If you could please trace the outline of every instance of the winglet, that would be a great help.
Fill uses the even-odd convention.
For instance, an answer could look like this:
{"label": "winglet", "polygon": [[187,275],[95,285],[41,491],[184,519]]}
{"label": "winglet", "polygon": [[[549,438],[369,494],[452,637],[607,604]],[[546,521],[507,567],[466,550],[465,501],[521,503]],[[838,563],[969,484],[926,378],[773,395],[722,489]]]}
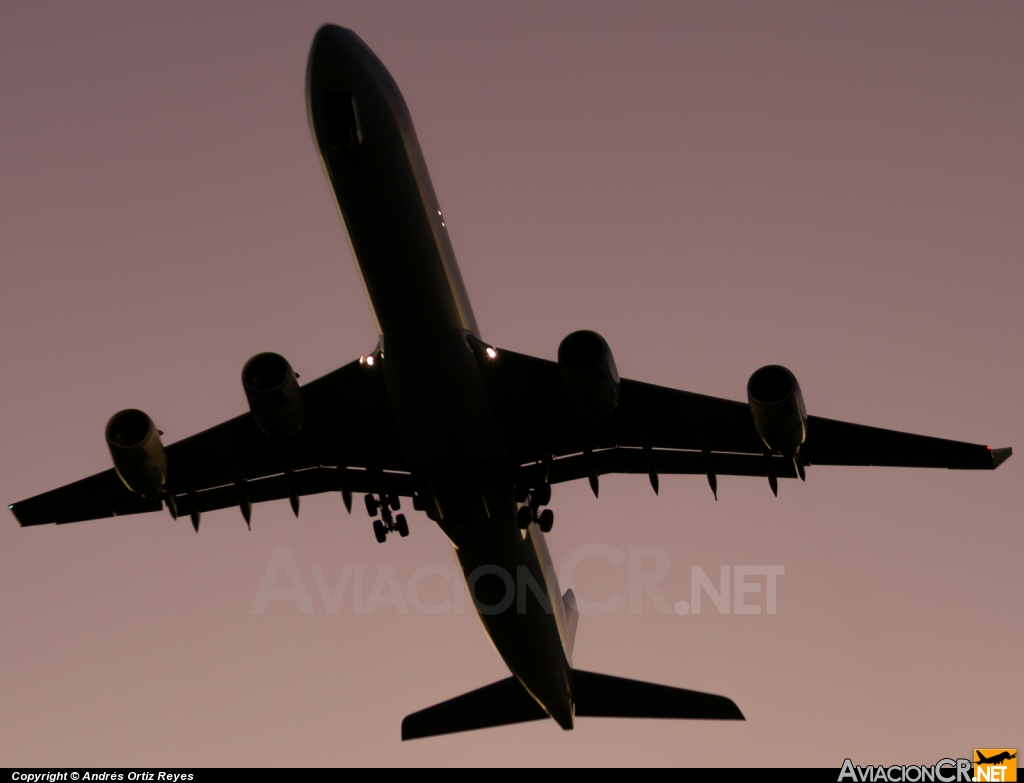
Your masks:
{"label": "winglet", "polygon": [[996,469],[1012,455],[1012,448],[1000,448],[998,449],[990,449],[992,461],[992,469]]}

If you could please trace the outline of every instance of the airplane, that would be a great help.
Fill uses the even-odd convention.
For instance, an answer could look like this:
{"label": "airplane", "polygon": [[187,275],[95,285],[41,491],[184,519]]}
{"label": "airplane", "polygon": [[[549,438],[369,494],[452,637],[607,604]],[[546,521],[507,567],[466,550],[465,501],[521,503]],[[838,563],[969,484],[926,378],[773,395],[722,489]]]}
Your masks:
{"label": "airplane", "polygon": [[977,759],[974,763],[979,764],[990,764],[997,765],[1008,760],[1015,759],[1017,756],[1016,752],[1012,754],[1007,751],[1003,751],[999,753],[991,758],[987,758],[980,752],[976,750]]}
{"label": "airplane", "polygon": [[236,506],[250,526],[253,504],[287,498],[296,517],[301,496],[336,491],[351,514],[354,494],[362,494],[377,542],[410,535],[402,499],[435,523],[450,540],[486,632],[511,673],[509,678],[409,715],[402,721],[402,740],[549,718],[568,731],[581,716],[744,720],[735,702],[722,696],[582,671],[571,665],[578,611],[571,590],[562,596],[544,537],[555,521],[550,505],[552,484],[586,479],[597,496],[600,476],[611,473],[644,474],[657,494],[660,475],[704,474],[716,499],[718,475],[760,476],[777,496],[779,479],[806,479],[807,467],[821,465],[891,466],[994,470],[1013,450],[902,433],[808,415],[800,386],[790,369],[770,364],[751,374],[745,403],[665,388],[620,377],[607,340],[592,330],[574,331],[561,341],[555,362],[495,347],[481,336],[405,101],[386,67],[352,31],[328,24],[314,35],[306,73],[307,112],[311,132],[375,318],[380,340],[371,352],[301,387],[289,362],[277,353],[259,353],[244,365],[241,378],[249,412],[165,447],[153,419],[138,409],[123,410],[110,418],[105,433],[114,468],[9,506],[22,526],[71,522],[167,510],[174,519],[187,515],[198,533],[202,513]]}

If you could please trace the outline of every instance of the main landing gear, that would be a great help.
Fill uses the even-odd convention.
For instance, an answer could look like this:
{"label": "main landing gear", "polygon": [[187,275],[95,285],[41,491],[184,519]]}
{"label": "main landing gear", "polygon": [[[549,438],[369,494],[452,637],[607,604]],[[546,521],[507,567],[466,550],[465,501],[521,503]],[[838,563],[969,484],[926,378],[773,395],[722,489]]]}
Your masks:
{"label": "main landing gear", "polygon": [[388,533],[397,531],[401,537],[406,537],[409,533],[406,517],[402,514],[392,516],[392,510],[400,510],[400,501],[398,496],[381,495],[379,500],[372,494],[366,494],[364,500],[369,516],[374,517],[380,512],[381,519],[374,520],[373,528],[376,539],[379,543],[384,543]]}
{"label": "main landing gear", "polygon": [[517,521],[520,528],[525,531],[532,522],[537,523],[543,533],[548,533],[553,527],[553,511],[549,509],[540,510],[540,507],[550,502],[551,492],[550,484],[544,483],[539,488],[531,490],[523,497],[517,489],[517,502],[523,503],[517,514]]}

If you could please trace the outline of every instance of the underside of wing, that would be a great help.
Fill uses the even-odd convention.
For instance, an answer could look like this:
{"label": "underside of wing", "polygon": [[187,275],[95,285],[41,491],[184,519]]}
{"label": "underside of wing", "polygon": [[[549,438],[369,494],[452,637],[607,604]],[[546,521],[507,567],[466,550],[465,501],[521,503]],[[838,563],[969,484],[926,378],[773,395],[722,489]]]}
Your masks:
{"label": "underside of wing", "polygon": [[14,504],[9,506],[22,526],[56,523],[61,524],[86,520],[157,511],[163,507],[159,499],[147,499],[128,490],[114,470],[106,471]]}
{"label": "underside of wing", "polygon": [[[770,447],[748,404],[616,378],[615,407],[604,416],[585,411],[574,396],[558,363],[494,349],[479,365],[493,411],[514,463],[518,465],[517,489],[589,478],[596,493],[598,476],[609,473],[647,474],[656,490],[661,474],[706,474],[714,491],[718,475],[767,476],[774,490],[777,479],[803,477],[806,465],[866,465],[993,470],[1012,454],[1011,450],[912,434],[803,415],[798,451]],[[167,447],[166,483],[159,498],[132,493],[113,469],[10,506],[22,525],[61,523],[155,511],[165,504],[173,514],[190,514],[197,525],[198,513],[238,505],[248,521],[250,504],[288,497],[296,510],[299,496],[332,491],[369,493],[396,496],[415,495],[414,467],[405,460],[379,364],[359,361],[343,367],[301,388],[305,419],[296,436],[285,438],[269,437],[249,412]]]}
{"label": "underside of wing", "polygon": [[166,484],[160,496],[147,498],[130,490],[114,468],[9,506],[22,526],[72,522],[155,511],[166,505],[175,514],[191,515],[196,523],[200,512],[241,505],[244,511],[253,503],[331,491],[358,492],[410,496],[414,491],[408,464],[404,460],[380,368],[364,362],[353,362],[301,388],[305,421],[295,438],[273,438],[264,433],[250,412],[166,447]]}
{"label": "underside of wing", "polygon": [[768,446],[758,429],[749,404],[670,389],[621,378],[615,409],[604,417],[588,415],[574,399],[558,363],[502,350],[492,361],[483,363],[485,381],[507,441],[520,464],[522,481],[528,486],[590,478],[596,489],[596,476],[611,473],[649,474],[656,487],[658,474],[707,474],[714,488],[715,475],[767,476],[771,479],[799,477],[807,465],[866,465],[963,469],[994,469],[1012,454],[1011,450],[887,430],[811,416],[803,420],[803,441],[797,452],[786,455]]}
{"label": "underside of wing", "polygon": [[993,449],[987,446],[894,431],[811,416],[808,421],[807,440],[800,452],[807,464],[913,467],[983,470],[995,469],[1012,454],[1012,448]]}

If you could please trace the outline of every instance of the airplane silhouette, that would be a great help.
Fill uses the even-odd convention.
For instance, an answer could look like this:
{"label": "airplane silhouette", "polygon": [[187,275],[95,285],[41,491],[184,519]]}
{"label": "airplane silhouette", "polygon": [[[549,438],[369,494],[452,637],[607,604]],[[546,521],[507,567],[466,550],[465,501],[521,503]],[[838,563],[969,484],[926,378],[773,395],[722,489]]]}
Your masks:
{"label": "airplane silhouette", "polygon": [[975,751],[978,758],[975,763],[984,764],[999,764],[1005,761],[1017,758],[1017,753],[1010,754],[1008,751],[1003,751],[991,758],[986,758],[982,753]]}
{"label": "airplane silhouette", "polygon": [[553,526],[552,485],[586,478],[596,496],[601,474],[645,474],[657,494],[661,474],[704,474],[717,498],[718,475],[760,476],[777,495],[779,478],[804,478],[812,465],[872,465],[993,470],[1013,453],[1005,449],[903,433],[808,415],[797,379],[787,368],[771,364],[752,373],[744,403],[665,388],[620,377],[608,343],[594,331],[575,331],[561,341],[555,362],[497,348],[482,339],[404,98],[385,66],[352,31],[328,24],[315,35],[306,70],[306,102],[311,132],[378,326],[379,342],[369,353],[304,386],[283,356],[262,352],[245,363],[241,381],[250,411],[164,448],[152,419],[139,409],[120,411],[107,424],[106,437],[114,468],[9,506],[22,526],[72,522],[162,510],[189,517],[197,533],[202,513],[235,506],[250,526],[253,504],[287,498],[298,517],[300,496],[337,491],[350,513],[354,493],[362,493],[377,542],[411,533],[400,499],[407,498],[448,536],[487,633],[513,676],[413,714],[402,721],[402,739],[550,718],[567,730],[578,716],[744,719],[735,702],[720,696],[581,671],[571,664],[578,615],[573,597],[559,589],[544,536]]}

